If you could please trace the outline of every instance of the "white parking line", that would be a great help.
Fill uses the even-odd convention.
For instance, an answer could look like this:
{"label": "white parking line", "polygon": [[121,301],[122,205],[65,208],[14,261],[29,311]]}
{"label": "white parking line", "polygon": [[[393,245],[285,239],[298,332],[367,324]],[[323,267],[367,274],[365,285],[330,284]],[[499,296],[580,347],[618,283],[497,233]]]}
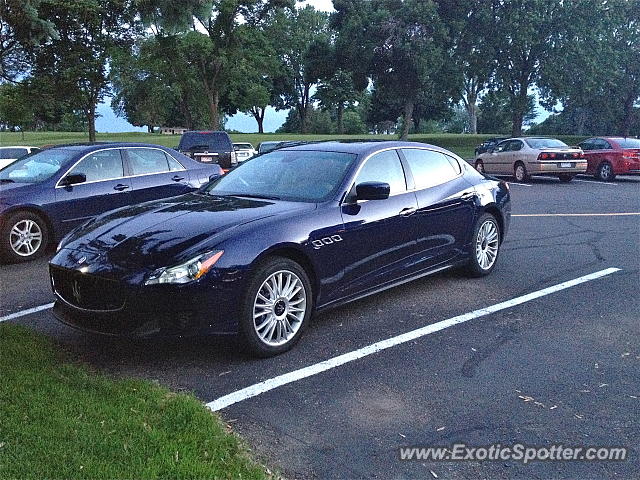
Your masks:
{"label": "white parking line", "polygon": [[618,272],[620,268],[609,268],[571,280],[478,310],[435,323],[367,346],[362,348],[264,381],[226,395],[205,405],[214,412],[239,402],[259,395],[282,386],[320,373],[392,347],[396,346],[459,324],[503,310],[587,282]]}
{"label": "white parking line", "polygon": [[620,213],[552,213],[530,214],[512,214],[511,217],[601,217],[624,216],[640,216],[640,212],[622,212]]}
{"label": "white parking line", "polygon": [[616,183],[605,182],[601,181],[589,180],[577,179],[573,179],[574,182],[578,182],[589,183],[600,185],[607,185],[618,186],[618,184]]}
{"label": "white parking line", "polygon": [[531,184],[527,184],[512,182],[506,182],[510,185],[517,185],[522,186],[529,187],[533,186]]}
{"label": "white parking line", "polygon": [[0,317],[0,323],[10,320],[18,318],[34,313],[49,309],[53,307],[54,303],[50,303],[48,304],[42,305],[24,310],[13,313],[2,317]]}

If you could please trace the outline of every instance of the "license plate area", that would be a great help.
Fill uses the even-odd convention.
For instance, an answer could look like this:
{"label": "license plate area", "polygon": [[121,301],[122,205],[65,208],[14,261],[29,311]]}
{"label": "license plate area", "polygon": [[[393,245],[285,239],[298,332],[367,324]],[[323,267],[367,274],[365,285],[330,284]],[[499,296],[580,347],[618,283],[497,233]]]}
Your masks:
{"label": "license plate area", "polygon": [[560,168],[571,168],[573,167],[573,163],[569,162],[561,162],[559,165]]}

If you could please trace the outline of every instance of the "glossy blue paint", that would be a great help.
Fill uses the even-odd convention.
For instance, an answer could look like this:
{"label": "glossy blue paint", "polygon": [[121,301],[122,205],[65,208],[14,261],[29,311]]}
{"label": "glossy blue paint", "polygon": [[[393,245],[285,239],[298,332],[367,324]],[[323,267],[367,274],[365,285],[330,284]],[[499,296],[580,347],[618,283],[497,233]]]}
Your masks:
{"label": "glossy blue paint", "polygon": [[[50,152],[65,153],[67,157],[56,174],[44,181],[32,183],[9,183],[9,178],[0,183],[0,220],[19,210],[32,210],[44,218],[50,227],[50,240],[57,241],[74,228],[103,213],[120,207],[182,194],[196,190],[209,181],[209,176],[222,174],[221,168],[214,164],[201,164],[171,149],[155,145],[131,143],[110,143],[104,144],[59,146],[44,150],[38,154],[43,156]],[[59,182],[74,165],[88,155],[105,150],[114,150],[121,152],[122,172],[118,178],[77,184],[69,186],[60,186]],[[183,168],[168,172],[136,175],[132,172],[127,152],[135,149],[151,149],[163,152],[179,162]]]}
{"label": "glossy blue paint", "polygon": [[[471,235],[476,219],[487,211],[497,216],[505,236],[509,227],[510,199],[507,183],[480,174],[453,154],[437,147],[406,142],[374,142],[368,143],[320,143],[283,149],[351,153],[354,158],[334,194],[320,203],[250,198],[239,195],[211,195],[202,190],[175,197],[126,207],[98,217],[70,233],[62,242],[62,248],[51,262],[52,272],[61,272],[69,278],[79,274],[109,282],[122,293],[123,306],[113,312],[83,312],[58,297],[57,316],[66,322],[85,329],[117,334],[144,335],[162,332],[172,334],[237,333],[237,309],[243,299],[245,287],[255,265],[268,255],[282,255],[294,259],[306,269],[314,287],[316,309],[329,308],[445,267],[465,263],[471,253]],[[392,195],[386,200],[357,201],[353,196],[356,176],[367,159],[375,153],[396,148],[405,173],[408,191]],[[415,181],[401,150],[409,147],[427,149],[445,154],[459,166],[459,174],[449,181],[424,189],[414,189]],[[156,269],[178,265],[201,254],[222,249],[223,255],[207,275],[189,284],[144,286],[145,279]],[[177,326],[175,319],[184,315],[189,318]]]}

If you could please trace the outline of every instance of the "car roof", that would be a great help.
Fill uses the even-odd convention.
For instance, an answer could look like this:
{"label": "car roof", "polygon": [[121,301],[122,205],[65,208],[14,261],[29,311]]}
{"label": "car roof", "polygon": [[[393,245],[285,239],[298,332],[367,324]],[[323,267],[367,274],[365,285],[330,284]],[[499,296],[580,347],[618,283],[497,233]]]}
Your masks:
{"label": "car roof", "polygon": [[21,148],[29,149],[32,148],[39,148],[37,147],[31,146],[17,145],[13,145],[11,146],[0,146],[0,149],[4,149]]}
{"label": "car roof", "polygon": [[61,148],[80,151],[89,152],[106,148],[135,147],[140,147],[159,148],[165,150],[169,148],[161,145],[135,142],[96,142],[94,143],[83,143],[63,144],[51,146],[50,148]]}
{"label": "car roof", "polygon": [[281,151],[327,151],[341,153],[348,153],[360,155],[369,155],[378,151],[391,148],[412,147],[426,148],[448,154],[452,155],[452,152],[440,147],[424,143],[403,141],[327,141],[325,142],[308,143],[302,145],[288,146],[278,150]]}

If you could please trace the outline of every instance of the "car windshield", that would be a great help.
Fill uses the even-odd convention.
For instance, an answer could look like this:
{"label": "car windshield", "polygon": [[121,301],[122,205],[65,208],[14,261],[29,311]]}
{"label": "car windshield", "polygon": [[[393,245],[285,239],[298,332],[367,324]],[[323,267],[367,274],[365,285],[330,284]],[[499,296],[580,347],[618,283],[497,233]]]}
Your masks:
{"label": "car windshield", "polygon": [[244,143],[240,143],[238,144],[234,144],[234,147],[237,149],[253,149],[253,146],[250,144]]}
{"label": "car windshield", "polygon": [[28,152],[26,148],[0,148],[0,159],[16,159],[21,157],[27,154]]}
{"label": "car windshield", "polygon": [[532,148],[536,149],[551,148],[568,148],[568,145],[561,141],[556,139],[536,138],[531,138],[525,140],[528,145]]}
{"label": "car windshield", "polygon": [[42,182],[52,177],[76,155],[78,151],[55,148],[41,151],[25,157],[11,164],[0,171],[0,182],[5,183],[37,183]]}
{"label": "car windshield", "polygon": [[640,148],[640,139],[629,138],[626,138],[622,139],[616,139],[616,141],[622,149],[636,149]]}
{"label": "car windshield", "polygon": [[214,195],[232,195],[306,202],[316,202],[328,199],[339,187],[346,173],[356,158],[355,154],[318,151],[279,150],[249,160],[234,170],[205,187],[204,192]]}
{"label": "car windshield", "polygon": [[213,132],[189,132],[182,135],[179,145],[179,150],[186,150],[204,148],[208,148],[214,150],[229,150],[231,147],[228,137],[225,133]]}

